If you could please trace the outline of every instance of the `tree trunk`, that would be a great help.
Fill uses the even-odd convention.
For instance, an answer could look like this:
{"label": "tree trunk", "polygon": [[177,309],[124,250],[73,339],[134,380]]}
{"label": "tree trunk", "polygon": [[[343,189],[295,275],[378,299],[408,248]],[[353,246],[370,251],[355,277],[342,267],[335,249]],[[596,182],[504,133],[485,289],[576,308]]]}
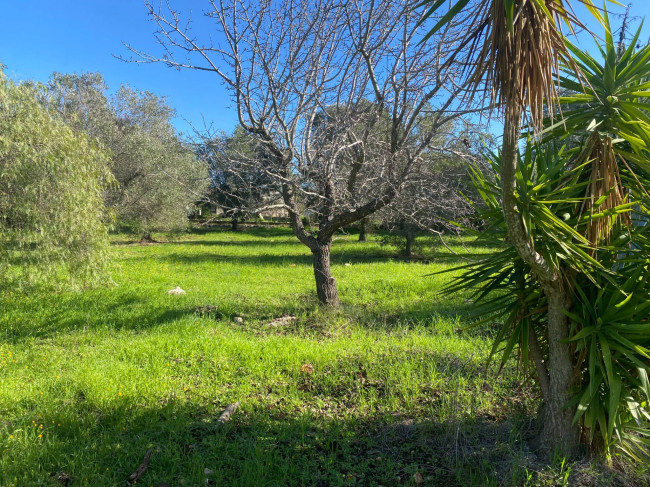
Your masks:
{"label": "tree trunk", "polygon": [[415,241],[416,236],[415,231],[412,225],[403,220],[400,223],[400,228],[402,233],[405,238],[405,246],[403,254],[404,256],[409,258],[412,257],[413,245]]}
{"label": "tree trunk", "polygon": [[238,231],[238,220],[237,213],[234,213],[231,219],[231,229],[233,232]]}
{"label": "tree trunk", "polygon": [[565,293],[560,282],[544,286],[548,302],[548,333],[549,355],[548,359],[549,387],[548,393],[544,399],[543,424],[541,438],[542,446],[551,453],[558,453],[562,455],[571,456],[575,453],[579,443],[579,434],[577,426],[573,424],[574,408],[565,407],[570,397],[570,391],[573,380],[573,364],[570,347],[567,341],[569,334],[567,318],[564,312],[566,305]]}
{"label": "tree trunk", "polygon": [[405,251],[404,253],[406,257],[412,257],[413,249],[413,245],[415,241],[415,234],[411,229],[407,227],[405,235],[406,241]]}
{"label": "tree trunk", "polygon": [[[518,145],[521,131],[522,108],[516,104],[507,107],[504,125],[503,143],[501,157],[501,182],[503,211],[510,241],[516,249],[521,258],[529,265],[534,275],[545,291],[548,301],[548,340],[549,346],[548,369],[548,379],[540,377],[540,382],[547,391],[543,395],[543,425],[541,435],[542,446],[550,453],[558,453],[569,456],[575,454],[579,436],[578,426],[573,424],[573,408],[564,408],[569,397],[573,370],[571,353],[568,344],[562,342],[568,338],[568,323],[564,313],[565,299],[562,277],[536,250],[532,241],[526,233],[517,207],[516,190],[516,175],[519,153]],[[540,367],[537,372],[543,372]]]}
{"label": "tree trunk", "polygon": [[367,241],[367,218],[364,218],[360,220],[360,228],[359,239],[357,239],[361,242]]}
{"label": "tree trunk", "polygon": [[336,281],[331,275],[330,262],[331,239],[325,243],[319,242],[316,250],[312,250],[313,256],[313,265],[317,291],[318,299],[322,304],[333,307],[337,307],[339,303]]}

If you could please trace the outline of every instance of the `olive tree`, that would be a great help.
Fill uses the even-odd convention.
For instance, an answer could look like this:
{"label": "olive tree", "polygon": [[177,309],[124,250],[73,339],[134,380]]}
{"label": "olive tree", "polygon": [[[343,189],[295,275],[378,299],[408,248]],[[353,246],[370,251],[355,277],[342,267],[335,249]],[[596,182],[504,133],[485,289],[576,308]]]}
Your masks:
{"label": "olive tree", "polygon": [[76,130],[86,132],[111,151],[110,168],[118,184],[104,192],[105,202],[113,211],[121,228],[141,236],[146,240],[150,239],[153,231],[173,232],[185,229],[188,223],[187,214],[194,202],[202,199],[207,182],[207,172],[204,165],[199,163],[189,145],[181,141],[171,122],[174,112],[164,99],[146,91],[138,91],[126,85],[121,86],[117,92],[109,96],[107,87],[98,73],[70,74],[64,75],[55,73],[50,80],[51,103]]}
{"label": "olive tree", "polygon": [[50,96],[44,86],[11,83],[0,71],[0,282],[3,286],[27,284],[87,284],[97,280],[102,274],[108,251],[107,215],[102,199],[102,192],[113,180],[109,168],[109,153],[85,134],[73,131],[63,120],[41,103]]}
{"label": "olive tree", "polygon": [[[163,53],[142,52],[131,46],[138,62],[160,62],[174,68],[194,69],[214,74],[230,91],[241,127],[261,142],[270,156],[259,166],[280,185],[283,200],[295,236],[311,250],[318,298],[324,304],[335,306],[339,303],[336,282],[329,267],[332,238],[341,228],[368,217],[398,198],[417,165],[421,163],[429,140],[448,122],[464,113],[451,108],[460,89],[455,85],[462,67],[445,61],[455,48],[460,32],[454,24],[436,35],[433,43],[421,44],[422,32],[417,26],[419,17],[407,0],[356,0],[344,3],[333,0],[282,0],[276,1],[208,0],[200,30],[194,30],[186,15],[168,3],[164,8],[145,1],[149,15],[157,26],[157,38],[162,45]],[[306,212],[318,222],[314,229],[304,227],[301,217]],[[435,113],[425,129],[416,122],[424,112]],[[214,35],[207,33],[208,24]]]}

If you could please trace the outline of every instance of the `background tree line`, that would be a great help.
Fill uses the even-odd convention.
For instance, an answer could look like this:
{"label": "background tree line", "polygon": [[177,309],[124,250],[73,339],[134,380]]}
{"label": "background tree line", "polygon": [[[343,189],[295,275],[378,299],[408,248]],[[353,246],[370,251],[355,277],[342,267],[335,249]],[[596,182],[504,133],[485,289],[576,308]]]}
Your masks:
{"label": "background tree line", "polygon": [[188,214],[195,202],[204,197],[208,175],[205,164],[199,162],[192,147],[181,139],[172,124],[174,113],[163,98],[122,85],[111,97],[101,75],[94,73],[64,75],[55,73],[47,84],[13,82],[0,73],[0,123],[2,127],[0,166],[0,234],[2,258],[0,262],[0,278],[4,285],[18,285],[22,283],[90,283],[103,277],[102,271],[108,260],[108,228],[116,228],[150,241],[152,232],[177,232],[188,228]]}

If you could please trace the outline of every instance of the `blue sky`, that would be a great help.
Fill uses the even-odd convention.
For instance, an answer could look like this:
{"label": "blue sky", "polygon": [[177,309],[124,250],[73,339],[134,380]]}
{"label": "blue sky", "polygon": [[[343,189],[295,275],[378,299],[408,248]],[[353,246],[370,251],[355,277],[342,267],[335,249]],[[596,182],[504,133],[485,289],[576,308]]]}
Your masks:
{"label": "blue sky", "polygon": [[[178,118],[174,121],[179,130],[189,133],[190,129],[183,117],[195,125],[202,125],[202,116],[217,129],[230,130],[236,125],[236,116],[226,91],[214,74],[187,70],[179,71],[156,64],[138,64],[126,63],[115,58],[114,54],[130,56],[122,41],[126,41],[145,51],[157,48],[153,35],[154,26],[148,19],[144,6],[140,0],[8,0],[3,2],[0,20],[0,63],[6,65],[6,73],[15,80],[29,80],[46,81],[54,70],[63,73],[98,71],[102,74],[111,90],[116,90],[123,83],[167,97],[169,104],[177,110]],[[176,0],[177,5],[185,5],[189,2]]]}
{"label": "blue sky", "polygon": [[[157,46],[153,37],[154,25],[147,20],[146,10],[139,0],[6,0],[0,20],[0,62],[8,67],[6,71],[13,79],[46,81],[54,70],[65,73],[99,71],[113,91],[123,82],[141,90],[148,90],[165,97],[178,114],[175,124],[180,131],[190,132],[190,123],[200,128],[203,124],[203,118],[216,129],[230,131],[236,126],[236,116],[227,92],[214,74],[187,70],[177,71],[158,64],[135,64],[122,62],[112,55],[130,55],[121,42],[127,42],[144,51],[156,51]],[[643,43],[650,37],[650,0],[633,0],[633,14],[648,17],[648,26],[644,30]],[[198,0],[172,0],[172,4],[187,9],[192,3],[198,12],[205,3]],[[582,9],[578,6],[577,11],[581,18],[587,18]],[[211,32],[197,32],[208,36]]]}

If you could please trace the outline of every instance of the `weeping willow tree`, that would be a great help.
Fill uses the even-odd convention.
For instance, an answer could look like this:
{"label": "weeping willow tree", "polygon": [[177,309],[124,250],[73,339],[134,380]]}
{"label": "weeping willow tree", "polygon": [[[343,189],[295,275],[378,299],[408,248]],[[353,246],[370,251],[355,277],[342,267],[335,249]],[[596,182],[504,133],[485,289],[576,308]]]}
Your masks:
{"label": "weeping willow tree", "polygon": [[48,95],[42,87],[13,83],[0,72],[0,287],[5,288],[33,284],[46,284],[57,287],[69,284],[89,284],[99,279],[107,261],[108,243],[106,220],[107,216],[102,199],[102,191],[112,180],[108,166],[108,154],[83,134],[76,133],[47,109],[42,102]]}
{"label": "weeping willow tree", "polygon": [[[533,180],[524,181],[520,162],[519,145],[523,127],[527,126],[538,139],[545,125],[545,114],[556,115],[558,103],[556,80],[564,73],[564,79],[571,77],[575,91],[583,92],[582,65],[571,56],[577,50],[566,42],[560,26],[582,26],[566,0],[460,0],[453,2],[442,0],[427,0],[419,5],[429,7],[423,18],[428,18],[443,7],[450,6],[430,32],[436,32],[464,9],[472,7],[477,16],[455,56],[466,56],[468,69],[465,74],[470,97],[485,89],[503,113],[504,126],[501,152],[497,156],[498,186],[489,198],[498,198],[498,204],[492,208],[502,214],[504,231],[519,267],[510,274],[504,260],[502,269],[484,267],[481,271],[508,276],[521,286],[528,280],[533,280],[538,291],[532,296],[543,296],[543,306],[531,309],[528,297],[522,292],[518,301],[527,305],[508,318],[500,338],[506,340],[505,357],[517,342],[534,364],[543,397],[542,444],[549,450],[569,454],[575,452],[580,442],[580,424],[574,420],[582,405],[571,402],[577,385],[576,348],[570,341],[575,328],[567,313],[575,299],[575,276],[588,275],[592,269],[606,269],[594,251],[611,227],[599,213],[615,212],[625,200],[615,190],[621,186],[612,172],[612,142],[599,133],[590,139],[589,146],[580,156],[571,157],[577,167],[594,160],[607,176],[592,170],[592,184],[581,182],[594,190],[593,194],[576,196],[581,202],[590,201],[590,206],[583,215],[591,215],[590,224],[579,230],[567,224],[561,216],[537,199],[525,200]],[[512,331],[535,311],[542,318],[543,328],[526,327],[518,334]],[[605,25],[611,38],[605,19],[589,0],[579,0]],[[566,159],[554,167],[561,186]],[[616,86],[609,73],[602,73],[612,91]],[[553,178],[548,174],[536,172],[530,174],[548,181]],[[471,275],[465,284],[477,284],[477,275]],[[554,129],[567,130],[565,121]],[[587,119],[583,129],[594,125]],[[478,297],[487,296],[484,289]]]}

